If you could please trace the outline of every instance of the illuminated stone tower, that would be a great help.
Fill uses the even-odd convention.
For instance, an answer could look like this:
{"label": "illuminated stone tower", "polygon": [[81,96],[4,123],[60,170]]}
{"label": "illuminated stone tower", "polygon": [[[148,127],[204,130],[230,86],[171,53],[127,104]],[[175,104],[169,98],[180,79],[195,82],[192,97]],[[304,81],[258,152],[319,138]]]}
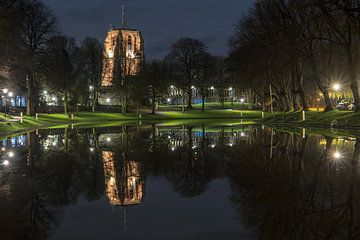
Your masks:
{"label": "illuminated stone tower", "polygon": [[124,12],[123,10],[122,19],[122,27],[118,29],[110,29],[107,34],[104,44],[104,64],[102,84],[103,87],[111,87],[113,84],[116,77],[132,76],[136,76],[141,70],[144,60],[144,43],[142,35],[140,31],[134,29],[130,29],[125,27],[124,16]]}

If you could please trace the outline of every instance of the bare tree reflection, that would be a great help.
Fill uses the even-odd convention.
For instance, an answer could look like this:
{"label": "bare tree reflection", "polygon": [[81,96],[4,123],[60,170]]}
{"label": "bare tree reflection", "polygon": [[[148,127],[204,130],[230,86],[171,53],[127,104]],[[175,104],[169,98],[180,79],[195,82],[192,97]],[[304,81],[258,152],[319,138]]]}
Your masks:
{"label": "bare tree reflection", "polygon": [[[326,136],[322,154],[318,154],[320,137],[312,137],[310,145],[308,138],[285,133],[278,133],[274,136],[274,144],[272,160],[268,156],[269,146],[260,142],[238,153],[241,158],[233,158],[228,171],[232,184],[232,201],[239,210],[243,221],[257,233],[259,239],[358,239],[360,218],[359,212],[360,196],[358,165],[360,150],[359,139],[354,146],[352,157],[347,158],[336,153],[337,146],[333,146],[333,139]],[[271,133],[267,132],[261,137],[270,141]]]}

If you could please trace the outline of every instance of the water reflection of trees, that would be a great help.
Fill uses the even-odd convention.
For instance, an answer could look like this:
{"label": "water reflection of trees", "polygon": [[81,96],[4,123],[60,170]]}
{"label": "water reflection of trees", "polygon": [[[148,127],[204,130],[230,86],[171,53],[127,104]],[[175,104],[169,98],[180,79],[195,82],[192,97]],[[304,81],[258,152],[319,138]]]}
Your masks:
{"label": "water reflection of trees", "polygon": [[319,137],[308,138],[291,134],[276,134],[272,136],[270,130],[260,136],[264,141],[260,141],[246,148],[237,150],[232,159],[228,172],[232,183],[232,200],[241,213],[241,219],[256,231],[259,239],[358,239],[360,218],[359,213],[360,202],[358,165],[360,148],[359,139],[355,144],[352,155],[348,153],[347,157],[339,158],[333,153],[338,146],[334,146],[332,138],[325,138],[324,145],[319,146]]}
{"label": "water reflection of trees", "polygon": [[[6,234],[2,234],[10,239],[46,239],[52,226],[57,224],[56,219],[61,218],[61,214],[60,207],[76,202],[79,196],[83,195],[89,200],[99,199],[103,192],[102,173],[99,163],[99,158],[90,155],[89,150],[86,146],[86,141],[79,142],[74,131],[65,130],[54,133],[46,132],[37,135],[36,132],[28,133],[28,147],[26,152],[18,151],[17,155],[22,158],[22,161],[14,162],[11,167],[2,169],[0,176],[2,189],[0,200],[0,205],[3,213],[0,217],[1,224],[1,228],[8,230]],[[54,142],[51,146],[46,145],[45,141],[50,135],[55,136],[63,141]],[[90,137],[85,135],[84,138]],[[98,183],[99,179],[101,184]]]}
{"label": "water reflection of trees", "polygon": [[206,137],[205,127],[202,127],[200,138],[197,145],[194,144],[193,129],[189,127],[183,130],[184,132],[183,145],[178,148],[173,155],[172,163],[166,174],[166,178],[170,181],[174,188],[174,190],[184,197],[189,198],[199,195],[206,191],[209,182],[218,176],[219,166],[220,164],[218,159],[214,158],[209,155],[209,141]]}

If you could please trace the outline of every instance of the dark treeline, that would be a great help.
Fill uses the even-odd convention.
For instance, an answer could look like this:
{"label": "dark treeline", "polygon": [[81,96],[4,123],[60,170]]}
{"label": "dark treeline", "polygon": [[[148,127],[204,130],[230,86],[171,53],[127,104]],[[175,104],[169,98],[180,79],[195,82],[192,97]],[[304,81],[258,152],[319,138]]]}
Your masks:
{"label": "dark treeline", "polygon": [[[324,105],[326,111],[333,109],[336,99],[354,102],[353,109],[358,110],[360,105],[358,83],[360,26],[359,3],[355,1],[305,0],[261,0],[256,2],[247,15],[241,18],[229,43],[231,53],[225,58],[211,55],[203,42],[189,38],[181,38],[170,46],[168,55],[163,59],[146,61],[140,74],[135,78],[127,76],[124,68],[117,68],[119,79],[114,81],[113,97],[120,100],[109,105],[121,105],[121,112],[125,113],[134,109],[138,112],[143,107],[149,107],[154,114],[159,104],[183,104],[183,111],[193,108],[194,99],[202,103],[202,110],[205,111],[205,103],[216,89],[216,101],[222,103],[223,109],[225,101],[234,101],[232,89],[236,89],[238,101],[246,99],[249,107],[262,106],[264,110],[275,110],[286,111],[304,109],[315,106]],[[83,110],[91,111],[102,110],[98,106],[104,105],[104,99],[101,103],[98,96],[104,92],[101,86],[102,75],[106,67],[103,63],[103,45],[99,40],[89,37],[78,43],[70,36],[64,36],[59,29],[59,24],[52,12],[41,0],[0,0],[0,70],[1,88],[7,88],[27,96],[27,114],[31,115],[48,108],[50,99],[54,99],[52,106],[62,106],[65,113]],[[335,84],[342,89],[333,90]]]}
{"label": "dark treeline", "polygon": [[[0,0],[0,69],[1,89],[10,89],[17,94],[23,94],[27,96],[27,114],[33,115],[37,112],[47,111],[49,102],[53,102],[52,106],[63,106],[64,113],[77,111],[81,108],[90,111],[96,111],[99,104],[99,95],[104,92],[101,86],[101,81],[106,67],[103,63],[103,44],[97,39],[88,37],[78,44],[71,36],[66,36],[61,33],[58,20],[42,0]],[[169,95],[170,86],[176,86],[178,93],[177,97],[182,99],[182,103],[188,109],[192,109],[195,85],[198,91],[197,97],[201,98],[204,102],[209,93],[210,86],[215,86],[222,91],[221,97],[229,83],[224,77],[225,69],[223,58],[212,56],[204,43],[198,40],[189,38],[182,38],[170,46],[169,53],[164,59],[146,61],[139,75],[135,77],[128,77],[126,73],[126,65],[117,67],[114,77],[112,97],[120,100],[116,103],[111,103],[121,107],[123,113],[145,106],[149,107],[154,114],[158,105],[164,103]],[[222,102],[226,101],[222,97]]]}
{"label": "dark treeline", "polygon": [[64,104],[64,112],[67,113],[68,105],[77,106],[77,102],[83,105],[90,105],[90,101],[89,97],[90,93],[89,85],[97,89],[100,83],[102,72],[102,45],[97,39],[91,38],[87,38],[81,42],[80,47],[72,37],[62,35],[59,29],[59,25],[57,20],[50,9],[41,0],[0,0],[0,70],[1,88],[7,88],[17,92],[25,92],[27,97],[27,114],[32,115],[43,105],[41,91],[44,89],[48,90],[61,96]]}
{"label": "dark treeline", "polygon": [[231,53],[229,59],[233,74],[251,91],[262,99],[264,104],[269,104],[271,89],[274,106],[279,110],[284,110],[308,109],[309,105],[317,101],[323,102],[326,110],[330,110],[334,107],[330,97],[333,93],[331,85],[340,81],[343,87],[342,92],[347,89],[357,111],[360,105],[358,83],[359,67],[359,38],[360,34],[359,1],[349,0],[333,1],[327,0],[259,0],[247,15],[242,18],[236,27],[234,36],[230,40]]}

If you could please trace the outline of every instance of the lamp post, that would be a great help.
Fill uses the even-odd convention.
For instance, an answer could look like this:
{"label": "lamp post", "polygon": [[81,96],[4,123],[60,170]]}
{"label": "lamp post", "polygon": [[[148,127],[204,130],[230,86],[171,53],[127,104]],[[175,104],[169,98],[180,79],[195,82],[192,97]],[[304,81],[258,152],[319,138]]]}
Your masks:
{"label": "lamp post", "polygon": [[7,95],[9,90],[5,88],[5,89],[2,90],[4,94],[5,105],[4,108],[4,114],[5,118],[6,116],[7,108],[6,110],[7,106],[7,99],[6,95]]}
{"label": "lamp post", "polygon": [[229,89],[231,100],[231,106],[235,105],[234,104],[234,98],[233,93],[233,89],[231,86]]}
{"label": "lamp post", "polygon": [[[342,88],[342,86],[338,83],[334,83],[332,86],[332,88],[334,91],[335,92],[339,92]],[[338,103],[337,99],[337,96],[335,96],[336,105],[336,107]]]}

